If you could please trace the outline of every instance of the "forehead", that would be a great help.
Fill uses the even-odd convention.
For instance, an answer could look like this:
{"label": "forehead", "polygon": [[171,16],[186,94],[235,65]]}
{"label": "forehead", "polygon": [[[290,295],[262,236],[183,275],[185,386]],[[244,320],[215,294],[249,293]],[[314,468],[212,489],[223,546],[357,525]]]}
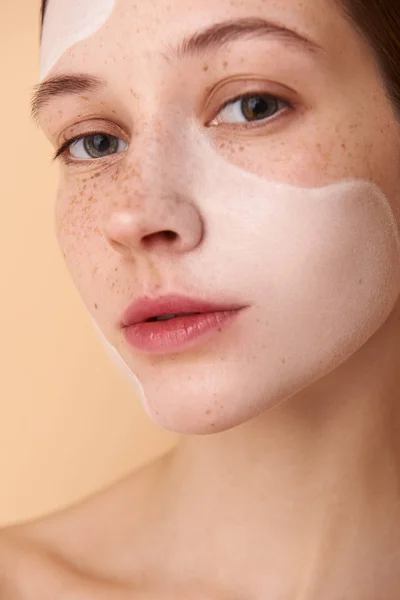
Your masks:
{"label": "forehead", "polygon": [[270,2],[259,0],[192,0],[155,0],[140,2],[129,0],[80,0],[72,5],[70,0],[49,0],[44,26],[41,53],[41,74],[43,79],[66,51],[82,41],[105,44],[123,51],[149,51],[173,40],[177,41],[189,33],[223,20],[247,17],[259,17],[272,20],[300,32],[304,32],[321,43],[333,35],[333,13],[337,13],[332,6],[333,0],[274,0]]}

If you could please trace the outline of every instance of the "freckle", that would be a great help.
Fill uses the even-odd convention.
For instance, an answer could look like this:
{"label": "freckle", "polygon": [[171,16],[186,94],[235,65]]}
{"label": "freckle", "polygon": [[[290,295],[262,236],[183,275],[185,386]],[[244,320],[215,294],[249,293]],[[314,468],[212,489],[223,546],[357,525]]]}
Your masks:
{"label": "freckle", "polygon": [[203,71],[208,71],[209,67],[208,65],[204,65],[203,67]]}
{"label": "freckle", "polygon": [[207,415],[211,414],[212,412],[209,408],[206,412]]}
{"label": "freckle", "polygon": [[285,364],[286,364],[286,359],[283,357],[281,360],[282,363]]}
{"label": "freckle", "polygon": [[223,63],[224,68],[227,68],[228,64],[227,60],[226,62],[225,60]]}
{"label": "freckle", "polygon": [[115,269],[115,272],[119,272],[117,271],[119,270],[117,266]]}
{"label": "freckle", "polygon": [[363,279],[361,277],[358,282],[358,284],[362,284],[363,283]]}
{"label": "freckle", "polygon": [[214,427],[215,425],[215,423],[211,423],[211,426]]}

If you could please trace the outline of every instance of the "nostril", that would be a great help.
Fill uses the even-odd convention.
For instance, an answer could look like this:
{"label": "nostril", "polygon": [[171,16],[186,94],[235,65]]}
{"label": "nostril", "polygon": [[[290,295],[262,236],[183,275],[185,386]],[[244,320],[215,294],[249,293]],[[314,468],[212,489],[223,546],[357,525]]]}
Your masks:
{"label": "nostril", "polygon": [[165,243],[170,244],[170,242],[177,240],[179,238],[179,234],[171,230],[162,230],[145,235],[142,239],[142,243],[148,248],[152,247],[156,245],[160,244],[164,245]]}
{"label": "nostril", "polygon": [[164,232],[164,234],[165,238],[169,240],[175,240],[178,236],[176,232],[169,230],[168,230]]}

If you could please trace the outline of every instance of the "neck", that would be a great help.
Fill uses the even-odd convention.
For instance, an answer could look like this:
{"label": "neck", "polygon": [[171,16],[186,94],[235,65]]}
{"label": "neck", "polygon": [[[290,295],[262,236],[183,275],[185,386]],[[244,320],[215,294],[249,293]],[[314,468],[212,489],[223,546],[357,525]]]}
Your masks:
{"label": "neck", "polygon": [[396,362],[398,337],[393,320],[400,321],[394,313],[384,327],[348,361],[314,386],[241,426],[214,435],[183,437],[180,444],[172,454],[165,472],[165,498],[162,519],[174,528],[172,560],[164,559],[165,568],[188,569],[188,559],[206,581],[215,576],[222,589],[242,590],[243,597],[289,597],[307,600],[317,598],[338,598],[350,588],[352,600],[369,600],[393,597],[382,595],[382,586],[390,575],[398,592],[400,581],[394,582],[398,568],[399,552],[395,555],[400,530],[399,499],[400,445],[398,433],[400,377]]}

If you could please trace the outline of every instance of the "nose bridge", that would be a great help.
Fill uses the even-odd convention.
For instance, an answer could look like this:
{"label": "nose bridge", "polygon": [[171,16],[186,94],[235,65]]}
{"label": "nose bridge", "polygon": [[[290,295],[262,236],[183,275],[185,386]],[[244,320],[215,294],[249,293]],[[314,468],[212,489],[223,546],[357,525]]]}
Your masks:
{"label": "nose bridge", "polygon": [[159,116],[143,124],[138,135],[134,136],[127,152],[115,191],[110,197],[103,218],[103,233],[113,248],[121,253],[129,255],[152,251],[158,248],[169,248],[175,252],[184,252],[196,247],[202,238],[203,232],[202,217],[190,192],[190,172],[185,167],[185,161],[189,153],[182,132],[182,121],[177,124],[177,119],[173,117],[166,120]]}
{"label": "nose bridge", "polygon": [[184,166],[189,157],[190,149],[185,139],[182,122],[176,115],[169,114],[164,116],[159,115],[149,119],[140,126],[140,130],[137,136],[133,136],[127,156],[128,165],[126,171],[126,181],[132,192],[134,189],[138,198],[149,195],[155,198],[160,195],[165,196],[184,187],[187,171]]}

